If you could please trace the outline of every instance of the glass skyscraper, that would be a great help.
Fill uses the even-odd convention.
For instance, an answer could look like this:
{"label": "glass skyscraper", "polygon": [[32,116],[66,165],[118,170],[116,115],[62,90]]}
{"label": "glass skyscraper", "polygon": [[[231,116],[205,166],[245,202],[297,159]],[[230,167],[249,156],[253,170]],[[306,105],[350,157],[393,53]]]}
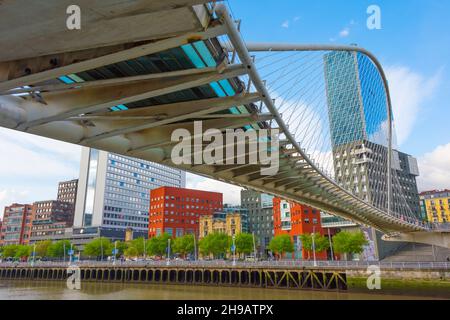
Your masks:
{"label": "glass skyscraper", "polygon": [[156,163],[89,148],[83,148],[80,167],[80,175],[75,212],[74,227],[103,227],[111,229],[125,229],[130,228],[138,232],[148,232],[148,221],[150,201],[150,190],[164,186],[185,187],[185,171],[171,168]]}
{"label": "glass skyscraper", "polygon": [[[361,198],[384,210],[387,210],[387,183],[388,135],[388,110],[386,96],[381,76],[373,62],[366,56],[360,53],[352,52],[333,52],[325,55],[324,64],[331,140],[336,180],[345,188]],[[399,214],[419,216],[419,200],[416,182],[418,174],[417,159],[393,149],[392,164],[392,186],[393,190],[392,211]]]}
{"label": "glass skyscraper", "polygon": [[[388,209],[388,185],[387,181],[388,147],[388,109],[386,95],[381,76],[373,62],[363,54],[355,52],[332,52],[324,55],[324,69],[331,143],[335,176],[335,180],[343,187],[360,198],[385,211]],[[402,219],[409,219],[413,216],[420,217],[419,197],[415,178],[419,175],[416,159],[411,156],[393,149],[392,156],[392,187],[391,212]],[[364,230],[372,247],[367,252],[375,252],[375,256],[365,254],[365,259],[382,259],[397,249],[400,244],[385,243],[381,239],[381,234],[373,229],[369,232]],[[395,132],[392,139],[395,141]]]}

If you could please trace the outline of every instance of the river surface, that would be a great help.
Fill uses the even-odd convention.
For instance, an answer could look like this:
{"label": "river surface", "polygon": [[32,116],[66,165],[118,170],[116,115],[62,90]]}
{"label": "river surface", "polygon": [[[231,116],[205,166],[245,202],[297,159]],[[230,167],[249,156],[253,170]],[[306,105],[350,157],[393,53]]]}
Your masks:
{"label": "river surface", "polygon": [[331,292],[300,290],[264,289],[258,288],[220,287],[202,286],[172,285],[140,284],[108,283],[81,283],[81,290],[71,290],[67,288],[65,282],[55,281],[56,282],[40,281],[33,282],[17,280],[5,281],[0,281],[0,300],[102,300],[106,299],[123,300],[131,299],[136,300],[252,300],[349,300],[357,299],[359,300],[376,299],[425,299],[450,298],[450,296],[427,293],[423,294],[417,293],[412,294],[406,293],[387,293],[380,290],[376,293],[351,290],[344,292]]}

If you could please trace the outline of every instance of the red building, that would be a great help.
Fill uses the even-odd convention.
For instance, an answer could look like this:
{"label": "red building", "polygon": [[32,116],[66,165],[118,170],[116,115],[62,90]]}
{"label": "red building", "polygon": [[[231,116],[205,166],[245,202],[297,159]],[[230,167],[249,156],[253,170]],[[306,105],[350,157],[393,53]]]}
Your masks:
{"label": "red building", "polygon": [[181,236],[187,233],[193,233],[198,234],[199,226],[199,218],[203,215],[212,215],[214,212],[223,210],[223,195],[220,193],[210,192],[172,187],[162,187],[150,191],[149,233],[149,237],[157,236],[163,233],[167,233],[175,237]]}
{"label": "red building", "polygon": [[32,221],[32,205],[26,204],[19,204],[15,203],[10,206],[5,207],[4,211],[3,220],[2,226],[0,230],[0,246],[4,245],[19,244],[28,244]]}
{"label": "red building", "polygon": [[[280,199],[275,197],[273,201],[274,229],[274,236],[285,234],[290,235],[294,243],[295,251],[295,258],[309,259],[308,257],[312,259],[313,254],[302,248],[302,253],[301,258],[298,250],[301,246],[300,235],[305,234],[310,234],[314,233],[324,235],[325,233],[321,225],[320,211],[316,209]],[[327,255],[326,251],[321,253],[316,253],[316,259],[327,259]]]}

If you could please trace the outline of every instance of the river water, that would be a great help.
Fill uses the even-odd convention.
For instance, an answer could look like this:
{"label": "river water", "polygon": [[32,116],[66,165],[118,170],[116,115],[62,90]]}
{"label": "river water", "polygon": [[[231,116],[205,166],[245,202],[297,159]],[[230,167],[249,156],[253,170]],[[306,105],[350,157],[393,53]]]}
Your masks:
{"label": "river water", "polygon": [[53,282],[39,281],[34,282],[15,280],[13,281],[0,281],[0,300],[82,300],[86,299],[93,300],[115,299],[120,300],[132,299],[137,300],[247,300],[349,300],[357,299],[359,300],[376,299],[429,299],[444,297],[437,295],[415,293],[411,295],[407,293],[388,293],[381,291],[375,293],[352,290],[345,292],[331,292],[300,290],[289,290],[254,288],[224,287],[200,286],[173,285],[107,283],[81,283],[81,290],[69,290],[64,282],[57,281]]}

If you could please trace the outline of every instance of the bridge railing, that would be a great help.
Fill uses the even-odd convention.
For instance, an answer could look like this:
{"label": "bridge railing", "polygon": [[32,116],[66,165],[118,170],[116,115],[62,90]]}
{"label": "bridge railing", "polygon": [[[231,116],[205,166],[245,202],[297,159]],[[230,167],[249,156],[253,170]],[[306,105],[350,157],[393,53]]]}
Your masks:
{"label": "bridge railing", "polygon": [[[378,266],[382,269],[412,269],[416,270],[429,269],[450,270],[450,262],[390,262],[368,261],[316,261],[292,260],[270,261],[258,261],[254,262],[242,261],[237,261],[234,265],[232,261],[218,260],[204,261],[206,260],[190,261],[175,260],[165,261],[167,260],[155,261],[150,260],[142,261],[92,261],[87,260],[71,263],[76,266],[95,267],[162,267],[166,266],[179,267],[219,267],[254,268],[323,268],[362,269],[366,269],[370,266]],[[36,262],[32,264],[28,262],[1,262],[0,267],[65,267],[69,266],[69,262]]]}

